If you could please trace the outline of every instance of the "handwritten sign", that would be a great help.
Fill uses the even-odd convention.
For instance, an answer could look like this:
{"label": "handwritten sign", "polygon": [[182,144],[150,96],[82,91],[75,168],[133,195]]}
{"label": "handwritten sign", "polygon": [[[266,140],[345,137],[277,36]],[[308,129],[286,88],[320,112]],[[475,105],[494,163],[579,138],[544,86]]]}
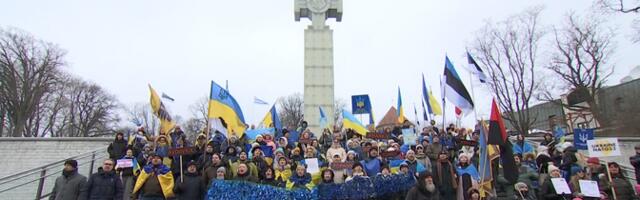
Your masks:
{"label": "handwritten sign", "polygon": [[191,155],[197,153],[196,149],[193,147],[185,147],[181,148],[175,148],[169,149],[168,156],[174,156],[187,155]]}
{"label": "handwritten sign", "polygon": [[132,159],[119,159],[118,161],[117,159],[117,164],[116,168],[128,168],[133,167],[133,163]]}
{"label": "handwritten sign", "polygon": [[320,171],[318,160],[317,158],[311,158],[309,159],[305,159],[305,163],[307,166],[307,172],[311,174],[317,173],[321,172]]}
{"label": "handwritten sign", "polygon": [[372,139],[389,139],[390,137],[390,135],[386,133],[380,133],[370,132],[368,133],[367,133],[366,137]]}
{"label": "handwritten sign", "polygon": [[409,145],[416,145],[416,142],[417,136],[412,129],[406,128],[408,129],[402,129],[402,133],[404,144]]}
{"label": "handwritten sign", "polygon": [[599,198],[600,196],[599,187],[598,189],[598,184],[596,181],[588,180],[579,180],[579,184],[581,193],[588,197],[595,197]]}
{"label": "handwritten sign", "polygon": [[399,155],[400,153],[399,149],[394,151],[384,151],[380,153],[380,156],[385,158],[390,157],[395,157]]}
{"label": "handwritten sign", "polygon": [[572,193],[565,179],[563,178],[551,178],[552,183],[555,189],[557,194],[572,194]]}
{"label": "handwritten sign", "polygon": [[591,157],[602,157],[617,156],[621,156],[621,152],[619,146],[618,139],[616,138],[603,138],[605,139],[600,139],[588,140],[587,143],[589,155]]}
{"label": "handwritten sign", "polygon": [[354,163],[355,162],[348,161],[350,162],[335,162],[331,163],[331,169],[334,170],[351,169]]}
{"label": "handwritten sign", "polygon": [[302,144],[311,144],[312,142],[312,140],[310,139],[299,139],[299,141],[298,142]]}
{"label": "handwritten sign", "polygon": [[476,141],[468,140],[460,140],[460,144],[464,146],[476,146],[477,144],[477,142]]}

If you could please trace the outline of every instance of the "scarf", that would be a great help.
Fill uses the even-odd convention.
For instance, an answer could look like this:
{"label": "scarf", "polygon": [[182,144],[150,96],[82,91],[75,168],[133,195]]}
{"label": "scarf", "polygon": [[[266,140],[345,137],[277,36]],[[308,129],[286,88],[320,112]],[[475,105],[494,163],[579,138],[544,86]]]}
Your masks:
{"label": "scarf", "polygon": [[[448,161],[445,162],[449,164],[449,169],[450,177],[452,177],[452,185],[455,190],[457,187],[457,182],[454,177],[456,177],[455,176],[452,165],[450,165],[452,164]],[[440,183],[442,183],[442,167],[443,169],[442,163],[443,162],[439,161],[437,163],[437,171],[439,182]]]}

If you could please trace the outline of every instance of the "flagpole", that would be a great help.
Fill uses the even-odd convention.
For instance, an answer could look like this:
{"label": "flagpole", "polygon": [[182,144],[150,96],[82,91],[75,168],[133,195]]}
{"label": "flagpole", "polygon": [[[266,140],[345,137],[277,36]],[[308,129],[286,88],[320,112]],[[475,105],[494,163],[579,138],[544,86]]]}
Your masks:
{"label": "flagpole", "polygon": [[[472,94],[472,99],[475,100],[476,100],[475,95],[473,81],[473,77],[471,76],[469,76],[470,82],[469,81],[470,85]],[[474,121],[477,121],[478,119],[477,111],[476,110],[476,106],[473,106],[474,118],[475,116]],[[477,105],[477,100],[476,103]]]}

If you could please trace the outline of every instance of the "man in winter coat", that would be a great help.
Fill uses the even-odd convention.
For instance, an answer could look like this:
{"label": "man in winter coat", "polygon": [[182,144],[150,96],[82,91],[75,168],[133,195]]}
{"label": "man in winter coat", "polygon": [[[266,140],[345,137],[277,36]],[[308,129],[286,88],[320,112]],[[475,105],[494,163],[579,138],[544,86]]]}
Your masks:
{"label": "man in winter coat", "polygon": [[427,172],[425,172],[420,174],[420,175],[415,186],[408,191],[405,200],[440,200],[439,191],[434,182],[432,174]]}
{"label": "man in winter coat", "polygon": [[132,198],[135,200],[139,195],[141,198],[141,200],[153,200],[171,198],[174,196],[173,191],[174,183],[174,179],[169,167],[168,167],[162,163],[162,157],[156,154],[154,154],[150,156],[151,158],[151,164],[145,166],[138,177],[133,191]]}
{"label": "man in winter coat", "polygon": [[84,186],[86,183],[86,177],[78,174],[77,167],[77,160],[67,160],[64,164],[63,175],[57,178],[51,194],[48,200],[70,200],[83,199],[82,197],[86,196],[86,191]]}
{"label": "man in winter coat", "polygon": [[198,170],[196,162],[192,161],[188,163],[187,171],[183,177],[183,182],[179,178],[176,182],[174,189],[174,193],[176,194],[178,200],[204,199],[204,195],[206,192],[206,184],[203,180],[198,174]]}
{"label": "man in winter coat", "polygon": [[92,174],[85,186],[86,188],[86,200],[123,200],[123,187],[122,182],[119,176],[115,172],[114,167],[115,163],[112,159],[108,159],[103,162],[102,170],[99,170],[99,172]]}
{"label": "man in winter coat", "polygon": [[127,148],[127,143],[125,139],[124,141],[124,137],[123,133],[118,133],[117,132],[116,137],[115,139],[108,147],[107,151],[109,154],[109,158],[113,160],[116,160],[122,158],[125,154],[125,152]]}

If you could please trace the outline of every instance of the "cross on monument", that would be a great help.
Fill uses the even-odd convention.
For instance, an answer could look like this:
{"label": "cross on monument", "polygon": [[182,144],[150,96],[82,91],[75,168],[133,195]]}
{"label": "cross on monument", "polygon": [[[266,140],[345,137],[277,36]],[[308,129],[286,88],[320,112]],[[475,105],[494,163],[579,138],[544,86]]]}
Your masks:
{"label": "cross on monument", "polygon": [[328,18],[335,18],[338,23],[342,18],[342,0],[294,0],[294,10],[295,20],[299,22],[301,18],[307,18],[311,20],[311,25],[305,29],[304,76],[304,120],[307,121],[309,129],[317,136],[320,136],[324,127],[319,127],[320,114],[319,113],[319,107],[322,107],[325,112],[329,126],[334,125],[334,84],[333,61],[333,32],[325,23]]}

